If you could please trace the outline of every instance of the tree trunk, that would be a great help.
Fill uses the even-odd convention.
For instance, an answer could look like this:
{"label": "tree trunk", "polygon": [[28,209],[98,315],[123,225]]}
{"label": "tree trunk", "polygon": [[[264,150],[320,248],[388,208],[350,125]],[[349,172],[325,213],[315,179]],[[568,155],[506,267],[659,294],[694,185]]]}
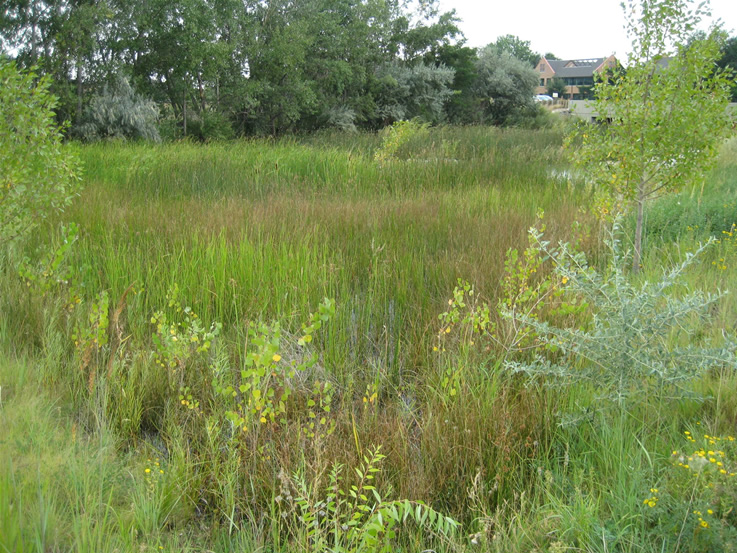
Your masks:
{"label": "tree trunk", "polygon": [[183,133],[185,139],[187,136],[187,94],[186,89],[183,96]]}
{"label": "tree trunk", "polygon": [[202,79],[201,73],[198,73],[197,77],[198,85],[199,97],[200,101],[201,111],[203,114],[206,110],[206,104],[204,91],[204,87]]}
{"label": "tree trunk", "polygon": [[638,274],[641,268],[642,250],[642,238],[644,219],[644,205],[645,201],[644,188],[644,184],[641,183],[637,192],[637,214],[633,262],[633,273]]}
{"label": "tree trunk", "polygon": [[81,121],[83,104],[82,99],[83,92],[82,71],[82,58],[81,53],[77,53],[76,61],[77,69],[77,112],[75,117],[77,125],[79,125]]}

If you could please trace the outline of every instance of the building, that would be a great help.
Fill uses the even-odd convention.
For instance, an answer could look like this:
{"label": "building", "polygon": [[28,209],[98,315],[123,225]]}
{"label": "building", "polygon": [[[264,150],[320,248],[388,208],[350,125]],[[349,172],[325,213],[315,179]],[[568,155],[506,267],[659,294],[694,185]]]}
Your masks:
{"label": "building", "polygon": [[544,57],[538,62],[536,69],[539,73],[540,79],[539,85],[536,90],[536,94],[545,94],[550,80],[556,77],[561,78],[566,86],[565,97],[571,100],[585,99],[594,83],[594,75],[615,67],[619,64],[615,57],[612,55],[605,58],[582,59],[572,60],[549,60]]}

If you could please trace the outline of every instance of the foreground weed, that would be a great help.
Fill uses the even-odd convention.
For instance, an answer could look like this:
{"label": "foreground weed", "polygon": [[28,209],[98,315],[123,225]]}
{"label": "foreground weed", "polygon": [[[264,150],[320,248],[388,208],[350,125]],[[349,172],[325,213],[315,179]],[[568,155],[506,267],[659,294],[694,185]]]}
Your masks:
{"label": "foreground weed", "polygon": [[133,501],[132,505],[134,521],[137,529],[145,536],[154,536],[164,528],[181,498],[175,493],[175,486],[164,468],[160,458],[148,458],[145,464],[132,475],[133,481]]}
{"label": "foreground weed", "polygon": [[438,512],[421,502],[405,500],[388,500],[382,497],[374,484],[376,476],[381,472],[379,466],[385,458],[378,447],[364,456],[361,464],[353,469],[356,478],[355,483],[348,485],[344,479],[344,464],[334,464],[329,474],[327,489],[320,489],[319,482],[308,482],[303,473],[296,473],[290,479],[282,475],[282,494],[276,498],[283,516],[291,519],[291,529],[304,551],[318,552],[329,551],[340,553],[389,552],[395,549],[394,543],[402,524],[409,519],[429,534],[434,534],[450,541],[459,525],[456,521]]}
{"label": "foreground weed", "polygon": [[642,503],[648,530],[663,537],[663,542],[670,544],[669,550],[689,552],[716,551],[722,552],[737,551],[737,484],[737,442],[734,436],[713,436],[702,431],[699,424],[692,431],[684,431],[682,447],[673,451],[670,460],[670,465],[657,487],[650,488]]}
{"label": "foreground weed", "polygon": [[[502,294],[493,311],[487,302],[481,300],[469,283],[460,279],[453,292],[453,298],[448,300],[448,310],[438,315],[441,324],[438,336],[438,345],[434,347],[434,352],[443,352],[450,348],[462,351],[472,349],[501,352],[504,357],[525,354],[543,345],[538,339],[538,330],[528,322],[579,316],[585,312],[588,306],[585,300],[564,293],[569,279],[550,270],[549,256],[531,233],[528,238],[528,245],[521,253],[513,248],[506,252],[502,285]],[[534,231],[542,233],[546,226],[541,222],[543,215],[541,211],[538,215],[539,228]],[[446,374],[446,381],[454,377],[450,374]],[[498,318],[499,313],[506,316]]]}
{"label": "foreground weed", "polygon": [[221,323],[212,323],[209,328],[204,325],[197,314],[188,306],[183,307],[179,299],[179,291],[178,286],[174,285],[167,295],[168,309],[175,312],[175,317],[171,320],[164,310],[157,311],[151,318],[151,324],[156,325],[156,330],[153,336],[153,341],[156,348],[156,363],[162,368],[175,372],[184,368],[191,359],[200,354],[205,354],[209,351],[213,341],[221,332],[222,327]]}
{"label": "foreground weed", "polygon": [[[316,352],[308,353],[305,348],[312,342],[314,333],[333,317],[335,312],[335,301],[326,298],[319,306],[317,312],[310,315],[308,322],[302,326],[302,335],[297,341],[297,347],[289,359],[283,358],[282,332],[278,322],[271,325],[251,323],[248,330],[249,342],[247,346],[250,350],[246,356],[239,383],[225,382],[226,374],[217,374],[213,382],[216,393],[234,401],[235,407],[227,410],[226,415],[236,429],[246,432],[255,425],[270,423],[287,424],[287,406],[294,387],[293,380],[296,375],[314,367],[318,360]],[[322,412],[330,412],[330,388],[317,386],[309,405],[311,409],[319,403]],[[314,420],[308,424],[309,433],[314,434]],[[324,417],[320,417],[319,422],[323,426],[328,423]],[[318,418],[314,411],[310,411],[312,419]]]}
{"label": "foreground weed", "polygon": [[72,336],[77,354],[80,373],[86,375],[88,391],[91,395],[95,385],[97,369],[102,360],[103,353],[109,341],[108,329],[109,325],[109,297],[107,291],[102,291],[91,305],[86,322],[78,324]]}
{"label": "foreground weed", "polygon": [[79,229],[76,223],[61,226],[60,244],[53,246],[42,246],[37,253],[37,260],[33,261],[27,256],[22,259],[18,268],[18,274],[25,283],[27,288],[37,295],[42,297],[54,292],[66,297],[65,304],[69,310],[81,302],[81,284],[76,277],[81,271],[70,264],[70,256],[78,239]]}

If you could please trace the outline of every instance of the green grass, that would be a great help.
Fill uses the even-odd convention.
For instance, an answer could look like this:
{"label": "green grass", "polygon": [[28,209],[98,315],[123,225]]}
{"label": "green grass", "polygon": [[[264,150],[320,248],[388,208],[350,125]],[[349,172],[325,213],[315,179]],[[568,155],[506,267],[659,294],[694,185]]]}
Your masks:
{"label": "green grass", "polygon": [[[378,444],[386,456],[376,486],[387,497],[422,500],[463,523],[463,531],[449,542],[408,524],[394,545],[397,550],[476,550],[464,536],[478,532],[483,551],[663,551],[676,546],[658,535],[659,527],[643,502],[651,487],[667,489],[658,512],[663,520],[680,517],[689,501],[671,464],[671,450],[683,448],[683,432],[700,424],[714,435],[737,434],[737,378],[728,371],[703,376],[694,386],[706,400],[653,401],[614,416],[597,410],[597,389],[582,385],[556,391],[526,384],[500,370],[502,353],[449,336],[447,351],[434,351],[442,327],[437,316],[446,310],[458,277],[468,281],[493,308],[504,293],[505,251],[527,247],[527,231],[542,209],[548,240],[581,238],[581,247],[598,262],[600,228],[587,209],[591,193],[561,177],[566,166],[557,132],[469,128],[439,128],[409,142],[389,164],[375,163],[380,136],[327,133],[286,139],[195,145],[71,145],[85,165],[84,190],[62,217],[22,246],[2,252],[0,263],[0,428],[0,551],[172,551],[291,550],[310,541],[284,499],[290,475],[300,472],[317,498],[333,462],[357,468],[364,453]],[[735,290],[737,249],[722,227],[737,218],[722,200],[734,191],[737,164],[733,142],[726,146],[703,194],[684,193],[653,204],[649,212],[644,278],[652,278],[714,232],[721,240],[687,275],[689,287]],[[258,342],[248,335],[248,323],[278,321],[283,327],[276,363],[298,362],[315,352],[316,365],[277,384],[292,391],[284,423],[257,425],[246,433],[233,428],[227,413],[238,406],[212,386],[214,377],[238,385]],[[166,296],[173,286],[206,327],[222,322],[222,331],[207,351],[178,350],[174,371],[158,366],[153,315],[162,309],[180,339],[190,325]],[[80,237],[57,272],[28,287],[13,266],[26,255],[34,264],[43,249],[59,244],[59,222],[76,222]],[[729,295],[716,307],[704,336],[734,335],[736,300]],[[336,314],[301,347],[301,326],[325,296],[336,300]],[[719,549],[690,525],[691,534],[677,544],[680,551]],[[304,437],[316,408],[335,429]],[[326,411],[314,386],[328,380],[336,390]],[[102,290],[109,295],[109,311],[103,319],[92,310]],[[180,399],[185,385],[197,406],[190,409]],[[735,521],[726,514],[720,532],[727,536]],[[563,414],[579,416],[574,425],[563,425]],[[40,287],[58,277],[70,282]]]}

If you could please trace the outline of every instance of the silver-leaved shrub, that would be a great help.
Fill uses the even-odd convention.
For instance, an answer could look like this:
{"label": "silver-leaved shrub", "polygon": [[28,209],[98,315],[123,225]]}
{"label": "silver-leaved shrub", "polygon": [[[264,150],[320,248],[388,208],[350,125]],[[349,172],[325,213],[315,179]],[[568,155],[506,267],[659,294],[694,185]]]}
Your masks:
{"label": "silver-leaved shrub", "polygon": [[589,265],[584,254],[576,251],[566,242],[553,247],[536,228],[530,230],[531,237],[545,255],[549,256],[568,294],[582,297],[590,307],[590,315],[579,327],[561,328],[539,319],[503,309],[501,315],[533,328],[542,346],[541,351],[529,362],[509,360],[503,364],[510,371],[541,380],[547,386],[564,386],[584,382],[596,388],[601,396],[622,405],[629,401],[647,397],[680,398],[691,395],[689,382],[709,370],[722,368],[737,369],[736,344],[733,338],[724,334],[718,341],[707,339],[704,329],[724,292],[711,293],[689,289],[683,282],[683,274],[710,245],[710,241],[687,255],[681,263],[667,270],[655,281],[635,279],[626,269],[629,253],[622,250],[620,220],[615,220],[607,240],[611,258],[605,271],[600,271]]}

